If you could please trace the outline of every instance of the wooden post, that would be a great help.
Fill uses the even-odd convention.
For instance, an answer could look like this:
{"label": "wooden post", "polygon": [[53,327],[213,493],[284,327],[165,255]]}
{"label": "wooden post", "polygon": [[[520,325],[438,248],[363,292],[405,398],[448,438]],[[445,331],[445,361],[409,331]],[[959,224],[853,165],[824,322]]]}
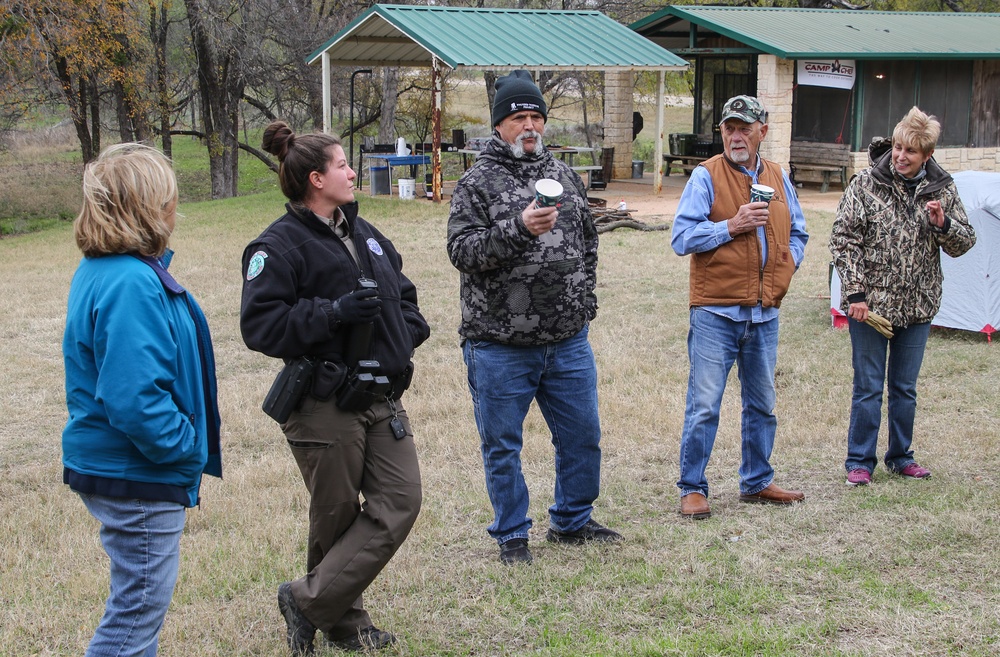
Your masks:
{"label": "wooden post", "polygon": [[322,128],[324,133],[329,134],[331,127],[331,94],[330,71],[330,58],[328,52],[324,51],[322,55],[322,93],[323,115],[323,124]]}
{"label": "wooden post", "polygon": [[431,82],[432,92],[432,179],[433,201],[437,203],[441,202],[442,190],[441,151],[441,115],[442,79],[439,59],[435,56],[432,60]]}
{"label": "wooden post", "polygon": [[654,162],[653,173],[654,175],[653,186],[654,195],[659,195],[662,190],[662,181],[664,164],[663,153],[664,125],[665,85],[665,71],[661,69],[658,73],[657,104],[656,135],[654,154]]}

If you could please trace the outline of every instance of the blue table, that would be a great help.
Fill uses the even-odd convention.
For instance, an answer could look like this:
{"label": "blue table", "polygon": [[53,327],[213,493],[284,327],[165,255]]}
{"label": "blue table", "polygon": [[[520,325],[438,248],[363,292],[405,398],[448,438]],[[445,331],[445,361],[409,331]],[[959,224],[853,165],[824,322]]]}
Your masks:
{"label": "blue table", "polygon": [[422,189],[423,179],[417,179],[417,167],[421,166],[425,167],[430,164],[432,158],[428,155],[412,155],[402,156],[387,154],[371,153],[364,156],[368,161],[369,177],[370,185],[374,191],[372,168],[374,161],[383,161],[388,168],[389,180],[389,193],[391,196],[392,180],[392,168],[399,166],[410,166],[410,177],[421,184],[414,186],[418,189]]}

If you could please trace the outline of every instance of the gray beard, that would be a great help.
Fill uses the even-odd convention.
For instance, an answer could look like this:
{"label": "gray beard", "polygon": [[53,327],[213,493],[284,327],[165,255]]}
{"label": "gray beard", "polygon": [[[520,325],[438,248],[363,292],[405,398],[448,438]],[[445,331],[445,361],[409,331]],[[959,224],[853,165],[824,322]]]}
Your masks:
{"label": "gray beard", "polygon": [[739,153],[733,153],[731,158],[734,162],[742,164],[748,162],[750,159],[749,153],[745,150],[741,150]]}
{"label": "gray beard", "polygon": [[[516,138],[514,143],[510,145],[513,156],[517,159],[524,159],[527,157],[538,157],[545,151],[545,147],[543,143],[541,134],[535,131],[520,133]],[[531,153],[527,153],[524,149],[523,144],[525,138],[535,138],[535,150]]]}

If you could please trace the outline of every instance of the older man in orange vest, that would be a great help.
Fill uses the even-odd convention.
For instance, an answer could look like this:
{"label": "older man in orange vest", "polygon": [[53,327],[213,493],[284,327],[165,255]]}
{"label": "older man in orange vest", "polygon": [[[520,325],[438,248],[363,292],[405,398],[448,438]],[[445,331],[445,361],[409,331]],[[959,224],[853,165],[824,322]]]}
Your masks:
{"label": "older man in orange vest", "polygon": [[690,371],[680,452],[680,512],[683,517],[702,520],[711,516],[706,468],[717,433],[721,403],[729,371],[737,362],[742,398],[742,456],[740,470],[740,501],[787,505],[804,499],[804,493],[782,489],[773,483],[774,473],[770,460],[776,429],[774,376],[777,354],[779,306],[803,257],[807,238],[804,217],[791,181],[779,165],[759,157],[758,149],[768,130],[766,109],[756,97],[740,95],[726,101],[720,123],[724,152],[705,161],[693,171],[680,200],[672,231],[672,245],[678,256],[690,255],[690,327],[688,337]]}

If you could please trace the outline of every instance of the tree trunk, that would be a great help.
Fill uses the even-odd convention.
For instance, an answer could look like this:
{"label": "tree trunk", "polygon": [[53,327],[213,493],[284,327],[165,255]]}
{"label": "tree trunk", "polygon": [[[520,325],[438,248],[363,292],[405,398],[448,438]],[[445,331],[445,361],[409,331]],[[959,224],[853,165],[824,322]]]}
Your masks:
{"label": "tree trunk", "polygon": [[223,56],[223,51],[232,48],[232,43],[226,46],[214,40],[212,26],[206,25],[206,17],[199,0],[185,0],[198,69],[198,83],[203,131],[207,138],[213,199],[230,198],[237,195],[238,181],[238,105],[245,85],[237,70],[238,65],[230,59],[240,53],[233,52]]}
{"label": "tree trunk", "polygon": [[376,143],[387,144],[395,142],[395,118],[398,99],[399,67],[383,67],[381,115]]}
{"label": "tree trunk", "polygon": [[168,21],[167,6],[165,2],[160,6],[158,12],[154,0],[150,0],[149,4],[150,14],[150,37],[154,52],[154,61],[156,84],[157,111],[159,118],[159,130],[162,150],[168,158],[172,157],[171,114],[167,81],[166,49],[167,43]]}
{"label": "tree trunk", "polygon": [[129,115],[129,105],[126,100],[124,86],[119,82],[115,82],[113,89],[115,107],[119,130],[120,140],[123,142],[133,142],[137,140],[132,119]]}
{"label": "tree trunk", "polygon": [[95,159],[100,153],[101,147],[100,93],[97,81],[92,77],[86,78],[87,94],[87,99],[90,105],[91,133],[91,149],[92,155]]}
{"label": "tree trunk", "polygon": [[68,69],[68,63],[65,57],[57,57],[55,59],[55,66],[66,103],[69,108],[80,145],[84,164],[88,163],[96,157],[88,124],[89,103],[87,99],[87,88],[85,78],[74,80]]}
{"label": "tree trunk", "polygon": [[486,86],[487,98],[487,110],[490,115],[490,120],[492,124],[492,111],[495,95],[495,83],[499,75],[492,71],[484,71],[484,81]]}

